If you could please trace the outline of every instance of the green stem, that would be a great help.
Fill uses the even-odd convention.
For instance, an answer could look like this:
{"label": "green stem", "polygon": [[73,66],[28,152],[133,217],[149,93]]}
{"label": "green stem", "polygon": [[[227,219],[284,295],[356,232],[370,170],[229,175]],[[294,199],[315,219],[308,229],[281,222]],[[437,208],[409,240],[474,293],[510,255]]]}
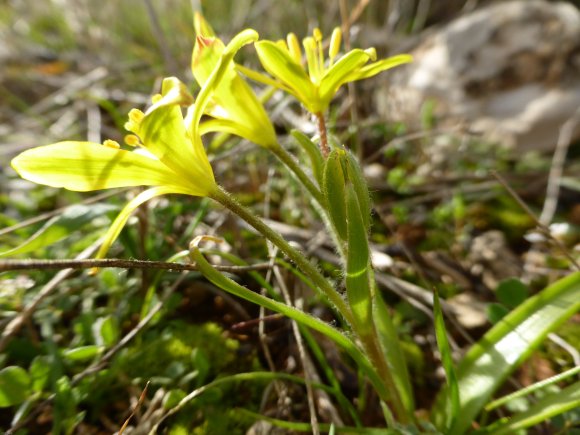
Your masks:
{"label": "green stem", "polygon": [[320,139],[320,145],[322,154],[325,160],[329,156],[330,150],[328,143],[328,135],[325,121],[323,112],[318,112],[314,114],[317,120]]}
{"label": "green stem", "polygon": [[326,209],[323,195],[321,192],[302,169],[292,155],[285,150],[281,145],[277,144],[277,146],[270,148],[271,150],[301,182],[315,200],[314,207],[322,219],[332,238],[334,244],[341,258],[341,264],[345,264],[344,260],[345,254],[344,247],[339,238],[334,227],[328,217],[328,213]]}
{"label": "green stem", "polygon": [[321,191],[317,188],[308,176],[302,169],[292,155],[285,150],[281,145],[277,144],[277,146],[270,147],[270,149],[277,157],[299,180],[319,205],[323,207],[324,201]]}
{"label": "green stem", "polygon": [[380,345],[370,336],[363,336],[358,333],[351,310],[343,299],[317,268],[308,261],[304,254],[294,248],[282,237],[270,228],[258,217],[232,197],[229,193],[219,186],[209,197],[218,202],[245,221],[276,246],[308,276],[317,288],[335,307],[353,329],[355,333],[361,340],[368,356],[378,374],[378,379],[374,377],[373,382],[382,400],[392,404],[396,415],[403,421],[407,421],[408,417],[399,396],[390,371],[380,351]]}
{"label": "green stem", "polygon": [[324,276],[319,272],[317,268],[308,261],[304,254],[294,248],[282,237],[265,224],[262,220],[241,204],[222,188],[218,187],[210,196],[213,199],[218,202],[245,221],[276,246],[308,276],[322,293],[335,307],[338,311],[351,326],[354,325],[352,314],[346,303]]}
{"label": "green stem", "polygon": [[376,331],[368,335],[359,337],[361,340],[366,353],[369,360],[374,367],[390,394],[386,401],[384,397],[381,398],[391,405],[398,422],[402,424],[409,423],[410,418],[400,396],[391,371],[385,359],[384,355],[378,342],[378,337]]}

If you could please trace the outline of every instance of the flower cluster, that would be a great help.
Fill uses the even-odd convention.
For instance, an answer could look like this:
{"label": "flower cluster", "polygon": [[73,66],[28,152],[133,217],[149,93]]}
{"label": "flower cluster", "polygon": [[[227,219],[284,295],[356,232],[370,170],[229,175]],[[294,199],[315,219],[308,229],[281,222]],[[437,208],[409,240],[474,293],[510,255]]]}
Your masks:
{"label": "flower cluster", "polygon": [[[280,155],[280,149],[273,126],[260,100],[238,71],[289,92],[314,114],[324,111],[339,88],[347,82],[373,76],[381,71],[411,60],[410,56],[402,55],[376,62],[374,49],[355,49],[337,59],[342,34],[336,29],[331,39],[328,62],[324,60],[320,30],[315,30],[313,37],[304,38],[303,44],[306,54],[308,72],[301,66],[302,53],[296,37],[291,33],[286,42],[258,41],[258,34],[250,29],[241,32],[226,45],[214,35],[213,30],[200,14],[195,16],[197,37],[192,56],[192,72],[201,89],[195,102],[186,85],[175,78],[164,79],[161,94],[154,97],[152,106],[144,113],[137,109],[131,110],[125,127],[129,134],[124,138],[128,149],[124,149],[115,141],[107,140],[102,144],[88,142],[66,141],[27,150],[12,160],[12,166],[23,178],[41,184],[77,191],[90,191],[119,187],[150,186],[126,205],[112,224],[97,255],[103,257],[119,234],[132,212],[141,204],[157,196],[168,194],[182,194],[209,198],[219,189],[200,136],[205,133],[215,131],[238,135]],[[237,65],[233,61],[233,57],[242,46],[254,42],[261,64],[276,80]],[[209,116],[202,121],[203,114]]]}

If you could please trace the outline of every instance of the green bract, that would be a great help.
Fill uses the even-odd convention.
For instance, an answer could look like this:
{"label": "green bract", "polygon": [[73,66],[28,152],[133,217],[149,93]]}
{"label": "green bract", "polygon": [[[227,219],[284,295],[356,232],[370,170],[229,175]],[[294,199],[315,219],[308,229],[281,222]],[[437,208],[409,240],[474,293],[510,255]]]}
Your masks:
{"label": "green bract", "polygon": [[[308,73],[302,65],[300,48],[296,38],[292,33],[288,37],[287,42],[259,41],[255,46],[263,68],[280,82],[262,80],[270,84],[273,84],[296,97],[311,113],[320,113],[325,111],[341,86],[349,82],[371,77],[390,68],[412,61],[412,56],[404,54],[395,56],[375,62],[376,54],[375,49],[353,49],[334,62],[340,43],[340,31],[336,28],[331,43],[328,62],[325,63],[322,46],[322,36],[319,30],[315,29],[313,37],[308,37],[303,40],[303,44],[306,54]],[[250,77],[261,80],[256,74]]]}

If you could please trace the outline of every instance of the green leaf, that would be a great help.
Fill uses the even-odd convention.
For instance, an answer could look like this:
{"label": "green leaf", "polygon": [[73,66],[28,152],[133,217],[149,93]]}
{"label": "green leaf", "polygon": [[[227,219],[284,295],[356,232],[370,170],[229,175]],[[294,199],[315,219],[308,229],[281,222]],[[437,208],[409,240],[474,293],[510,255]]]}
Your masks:
{"label": "green leaf", "polygon": [[51,366],[54,360],[51,356],[42,355],[34,358],[31,364],[29,369],[29,373],[31,378],[31,383],[32,389],[36,392],[42,392],[48,383],[50,376],[51,370]]}
{"label": "green leaf", "polygon": [[176,174],[157,160],[130,151],[115,149],[94,143],[65,141],[35,148],[25,151],[12,160],[12,165],[21,177],[33,182],[54,187],[62,187],[75,191],[91,191],[119,187],[138,186],[175,185]]}
{"label": "green leaf", "polygon": [[345,350],[357,364],[362,371],[367,375],[379,393],[386,397],[388,394],[381,379],[378,376],[375,370],[361,351],[351,340],[338,330],[317,318],[309,314],[295,308],[268,298],[261,295],[241,286],[234,281],[228,278],[215,269],[206,260],[197,246],[194,243],[190,248],[191,256],[205,277],[218,287],[235,296],[239,297],[248,301],[284,315],[298,322],[307,327],[315,330],[323,334]]}
{"label": "green leaf", "polygon": [[372,329],[372,305],[369,275],[370,269],[370,251],[368,243],[368,235],[362,219],[360,206],[354,188],[349,182],[346,187],[346,198],[348,226],[347,231],[348,235],[347,250],[346,281],[346,292],[348,301],[357,325],[356,330],[362,335],[367,335],[371,333]]}
{"label": "green leaf", "polygon": [[492,402],[487,404],[485,408],[488,412],[498,407],[521,398],[525,396],[541,390],[575,376],[580,372],[580,366],[575,366],[575,367],[551,377],[540,381],[518,390],[512,393],[495,400]]}
{"label": "green leaf", "polygon": [[186,397],[186,392],[180,389],[170,389],[165,395],[163,399],[162,406],[163,404],[163,409],[168,410],[178,405],[180,401]]}
{"label": "green leaf", "polygon": [[516,432],[536,425],[548,419],[571,410],[580,408],[580,381],[573,384],[558,392],[547,396],[537,401],[526,411],[512,416],[507,422],[492,426],[489,433],[496,435],[512,434]]}
{"label": "green leaf", "polygon": [[400,339],[388,309],[380,293],[376,288],[373,294],[373,320],[378,336],[380,345],[386,360],[393,375],[394,381],[404,406],[409,415],[413,415],[415,408],[412,385],[409,376],[406,360],[400,345]]}
{"label": "green leaf", "polygon": [[[460,392],[460,411],[454,425],[447,433],[454,434],[465,433],[492,395],[503,382],[542,342],[548,334],[580,309],[580,271],[556,282],[520,305],[497,324],[477,343],[469,351],[458,366],[457,375]],[[449,400],[450,391],[445,387],[440,393],[432,415],[438,427],[444,427],[446,419],[445,403]]]}
{"label": "green leaf", "polygon": [[498,286],[495,292],[499,302],[510,308],[514,308],[525,301],[529,297],[530,291],[528,287],[517,278],[510,278],[502,281]]}
{"label": "green leaf", "polygon": [[492,324],[496,324],[509,313],[509,309],[502,304],[496,303],[489,303],[486,308],[487,313],[487,317]]}
{"label": "green leaf", "polygon": [[361,168],[355,157],[349,151],[345,151],[346,157],[347,178],[353,185],[360,207],[360,211],[364,226],[367,232],[370,230],[370,223],[372,207],[367,183]]}
{"label": "green leaf", "polygon": [[62,214],[54,217],[47,221],[42,227],[23,243],[17,247],[6,252],[0,253],[0,257],[20,255],[28,253],[50,245],[64,239],[96,218],[118,207],[108,204],[96,203],[98,204],[85,205],[79,204],[70,206],[65,209]]}
{"label": "green leaf", "polygon": [[112,316],[100,317],[102,318],[97,319],[93,325],[92,329],[96,344],[100,346],[110,347],[117,343],[120,335],[119,327],[116,319]]}
{"label": "green leaf", "polygon": [[203,350],[199,348],[195,348],[192,352],[191,357],[193,365],[198,373],[197,374],[197,379],[199,384],[203,384],[206,380],[208,376],[211,372],[211,362],[206,354]]}
{"label": "green leaf", "polygon": [[435,332],[438,346],[441,356],[442,364],[446,374],[447,383],[450,393],[448,397],[449,401],[446,405],[446,410],[447,420],[445,423],[446,430],[453,425],[458,415],[460,407],[459,385],[458,384],[451,351],[448,340],[445,326],[444,319],[438,292],[434,292],[434,303],[433,307],[434,315]]}
{"label": "green leaf", "polygon": [[72,349],[69,349],[63,352],[63,358],[71,362],[81,362],[91,360],[93,359],[103,351],[103,347],[95,345],[86,345],[88,346],[83,346]]}
{"label": "green leaf", "polygon": [[296,141],[302,148],[307,154],[310,160],[311,164],[312,172],[314,176],[317,181],[319,186],[323,186],[323,173],[324,159],[321,153],[319,146],[313,142],[310,138],[301,132],[297,130],[293,130],[291,134]]}
{"label": "green leaf", "polygon": [[347,241],[347,221],[346,198],[346,180],[342,163],[344,152],[343,150],[333,150],[325,161],[323,170],[322,183],[323,187],[322,191],[325,199],[329,215],[338,235],[343,241]]}
{"label": "green leaf", "polygon": [[23,368],[15,366],[10,366],[0,370],[0,408],[13,406],[22,403],[29,397],[31,381],[29,374]]}

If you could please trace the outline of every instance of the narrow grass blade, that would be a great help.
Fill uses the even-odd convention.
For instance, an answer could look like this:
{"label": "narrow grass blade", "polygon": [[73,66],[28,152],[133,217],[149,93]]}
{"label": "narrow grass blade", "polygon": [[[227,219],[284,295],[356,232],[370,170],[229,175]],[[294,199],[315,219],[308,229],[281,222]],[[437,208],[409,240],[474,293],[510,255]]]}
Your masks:
{"label": "narrow grass blade", "polygon": [[305,326],[313,329],[325,335],[345,350],[362,370],[363,370],[379,393],[385,397],[389,395],[384,384],[368,360],[354,343],[341,332],[317,318],[295,308],[255,293],[231,280],[212,267],[203,256],[196,244],[199,243],[199,238],[195,238],[190,251],[192,257],[205,277],[218,287],[232,294],[248,301],[284,315],[296,321]]}
{"label": "narrow grass blade", "polygon": [[[504,381],[542,342],[549,333],[580,309],[580,272],[576,272],[556,282],[522,304],[505,317],[497,324],[477,343],[473,346],[458,366],[457,375],[460,393],[460,411],[455,423],[447,433],[452,434],[462,434],[468,429],[496,390]],[[444,388],[438,397],[433,414],[434,423],[441,429],[446,425],[446,410],[444,404],[448,402],[451,394],[449,388]]]}
{"label": "narrow grass blade", "polygon": [[[316,360],[321,368],[327,381],[330,385],[340,407],[351,416],[354,423],[357,427],[363,426],[356,410],[352,404],[342,392],[341,385],[332,368],[329,364],[325,355],[314,335],[306,327],[299,325],[301,333],[309,347],[313,356]],[[204,251],[206,254],[217,255],[236,265],[245,266],[249,265],[245,261],[233,254],[215,250]],[[253,271],[248,274],[275,299],[279,297],[270,284],[260,273]],[[282,260],[278,259],[276,263],[287,269],[292,273],[308,287],[314,285],[306,277],[290,264]]]}
{"label": "narrow grass blade", "polygon": [[441,355],[442,364],[446,374],[447,380],[447,385],[449,390],[448,403],[445,405],[446,409],[447,420],[445,423],[445,429],[452,427],[459,412],[460,402],[459,389],[451,352],[449,344],[439,297],[438,292],[434,292],[434,316],[435,332],[439,351]]}
{"label": "narrow grass blade", "polygon": [[580,407],[580,382],[577,382],[558,392],[545,397],[534,404],[526,411],[515,415],[509,419],[506,423],[490,427],[488,433],[492,433],[495,435],[506,435],[516,433],[520,430],[531,427],[548,419],[563,413]]}
{"label": "narrow grass blade", "polygon": [[406,362],[404,355],[400,346],[400,339],[387,307],[381,296],[379,291],[375,287],[373,305],[373,319],[381,347],[393,376],[394,380],[396,386],[402,402],[409,415],[413,415],[415,408],[413,393]]}
{"label": "narrow grass blade", "polygon": [[515,399],[532,393],[553,384],[564,380],[579,373],[580,373],[580,366],[577,366],[564,372],[541,381],[519,390],[514,393],[507,395],[488,404],[484,409],[488,412]]}

